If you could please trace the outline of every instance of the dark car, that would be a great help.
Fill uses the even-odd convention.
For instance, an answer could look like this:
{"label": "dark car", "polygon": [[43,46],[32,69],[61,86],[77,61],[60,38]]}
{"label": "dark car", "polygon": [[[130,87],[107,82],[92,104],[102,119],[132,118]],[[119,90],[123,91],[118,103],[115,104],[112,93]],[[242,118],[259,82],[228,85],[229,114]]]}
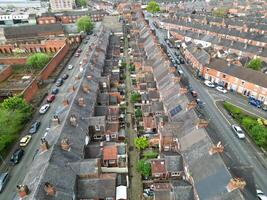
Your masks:
{"label": "dark car", "polygon": [[180,63],[183,64],[185,63],[183,59],[180,59]]}
{"label": "dark car", "polygon": [[59,87],[63,84],[63,79],[59,78],[56,82],[56,86]]}
{"label": "dark car", "polygon": [[70,76],[68,74],[64,74],[62,77],[63,80],[65,80]]}
{"label": "dark car", "polygon": [[58,88],[54,88],[54,90],[53,88],[51,94],[55,95],[58,94],[59,90]]}
{"label": "dark car", "polygon": [[6,184],[9,177],[9,176],[8,172],[4,172],[6,173],[0,173],[0,194],[2,192]]}
{"label": "dark car", "polygon": [[37,121],[33,123],[29,131],[30,134],[35,134],[38,130],[41,124],[41,122]]}
{"label": "dark car", "polygon": [[10,159],[10,163],[13,165],[18,164],[22,158],[24,154],[24,150],[20,148],[16,149],[14,153],[12,155]]}
{"label": "dark car", "polygon": [[78,49],[77,52],[77,53],[81,53],[82,51],[82,49]]}
{"label": "dark car", "polygon": [[53,94],[51,94],[47,96],[47,102],[50,103],[54,101],[55,97],[55,95]]}
{"label": "dark car", "polygon": [[193,97],[197,97],[197,92],[193,90],[192,92],[191,90],[191,94]]}

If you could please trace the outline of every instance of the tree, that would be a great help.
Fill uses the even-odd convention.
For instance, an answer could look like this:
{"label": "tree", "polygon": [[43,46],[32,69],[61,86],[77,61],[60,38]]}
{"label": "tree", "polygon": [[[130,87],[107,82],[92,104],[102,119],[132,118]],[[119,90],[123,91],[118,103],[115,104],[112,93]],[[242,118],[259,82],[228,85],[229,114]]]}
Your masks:
{"label": "tree", "polygon": [[94,26],[92,22],[90,17],[88,16],[84,16],[80,18],[79,18],[77,22],[76,22],[78,29],[79,32],[84,31],[82,32],[89,33],[92,31],[92,30]]}
{"label": "tree", "polygon": [[78,4],[82,7],[86,7],[87,5],[87,0],[78,0]]}
{"label": "tree", "polygon": [[2,104],[1,102],[1,109],[5,109],[9,111],[16,111],[27,114],[30,113],[31,113],[32,109],[30,105],[26,103],[22,96],[17,95],[17,96],[10,97],[4,100]]}
{"label": "tree", "polygon": [[160,8],[158,4],[154,1],[150,1],[147,5],[146,10],[149,12],[154,14],[155,13],[160,11]]}
{"label": "tree", "polygon": [[136,166],[136,170],[144,176],[147,177],[149,177],[151,172],[151,167],[150,162],[149,164],[146,160],[142,159],[138,161]]}
{"label": "tree", "polygon": [[247,65],[246,67],[250,68],[254,70],[258,70],[257,71],[261,69],[262,67],[262,60],[259,58],[253,58],[255,59],[251,59]]}
{"label": "tree", "polygon": [[141,97],[141,95],[137,92],[132,92],[131,97],[130,95],[130,99],[131,103],[135,103],[139,101],[140,101]]}
{"label": "tree", "polygon": [[41,53],[36,53],[32,55],[27,58],[27,60],[26,64],[30,66],[35,69],[42,69],[49,61],[49,56],[47,54]]}
{"label": "tree", "polygon": [[138,137],[134,139],[134,143],[137,149],[142,150],[148,147],[149,145],[148,139],[145,137]]}
{"label": "tree", "polygon": [[143,154],[145,160],[146,159],[150,159],[157,158],[158,154],[158,153],[152,150],[148,151]]}
{"label": "tree", "polygon": [[218,17],[225,17],[227,15],[228,11],[228,9],[226,8],[216,8],[218,9],[214,9],[212,12],[212,15]]}
{"label": "tree", "polygon": [[142,116],[142,112],[140,108],[137,108],[135,111],[135,117],[137,118],[141,118]]}

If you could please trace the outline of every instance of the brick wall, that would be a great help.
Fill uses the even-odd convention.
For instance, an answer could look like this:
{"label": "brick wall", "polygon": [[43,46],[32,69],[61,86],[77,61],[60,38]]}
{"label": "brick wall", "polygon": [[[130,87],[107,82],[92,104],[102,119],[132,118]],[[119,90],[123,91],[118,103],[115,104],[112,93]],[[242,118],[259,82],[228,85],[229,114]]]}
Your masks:
{"label": "brick wall", "polygon": [[24,64],[26,63],[26,59],[28,58],[13,58],[8,57],[4,58],[0,58],[0,64],[8,65],[17,64]]}
{"label": "brick wall", "polygon": [[30,102],[30,101],[33,97],[38,91],[37,79],[36,81],[36,79],[32,79],[34,80],[29,84],[27,88],[26,87],[22,93],[23,94],[23,98],[24,98],[26,102]]}
{"label": "brick wall", "polygon": [[9,66],[5,67],[1,72],[0,70],[0,82],[1,82],[8,78],[12,73],[12,68]]}
{"label": "brick wall", "polygon": [[51,74],[60,63],[68,52],[69,48],[69,45],[64,45],[55,55],[50,61],[44,68],[40,73],[39,76],[40,79],[44,80],[48,79],[49,75],[51,75]]}

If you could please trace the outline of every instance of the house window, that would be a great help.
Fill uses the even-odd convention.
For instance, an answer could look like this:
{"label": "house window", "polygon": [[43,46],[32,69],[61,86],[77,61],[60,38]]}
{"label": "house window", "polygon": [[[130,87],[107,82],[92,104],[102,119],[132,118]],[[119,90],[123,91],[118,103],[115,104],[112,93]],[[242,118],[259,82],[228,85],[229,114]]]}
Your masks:
{"label": "house window", "polygon": [[178,172],[173,172],[172,171],[171,176],[180,176],[180,173]]}

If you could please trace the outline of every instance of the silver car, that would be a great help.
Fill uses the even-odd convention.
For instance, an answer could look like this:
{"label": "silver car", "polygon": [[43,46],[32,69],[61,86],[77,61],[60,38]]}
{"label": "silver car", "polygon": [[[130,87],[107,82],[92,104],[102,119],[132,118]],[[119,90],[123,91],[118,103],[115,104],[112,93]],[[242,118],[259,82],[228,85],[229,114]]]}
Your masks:
{"label": "silver car", "polygon": [[243,131],[240,127],[236,125],[232,125],[232,128],[235,133],[239,139],[245,139],[245,135]]}
{"label": "silver car", "polygon": [[9,176],[10,175],[6,172],[4,173],[0,173],[0,192],[2,192],[4,188],[7,183]]}

